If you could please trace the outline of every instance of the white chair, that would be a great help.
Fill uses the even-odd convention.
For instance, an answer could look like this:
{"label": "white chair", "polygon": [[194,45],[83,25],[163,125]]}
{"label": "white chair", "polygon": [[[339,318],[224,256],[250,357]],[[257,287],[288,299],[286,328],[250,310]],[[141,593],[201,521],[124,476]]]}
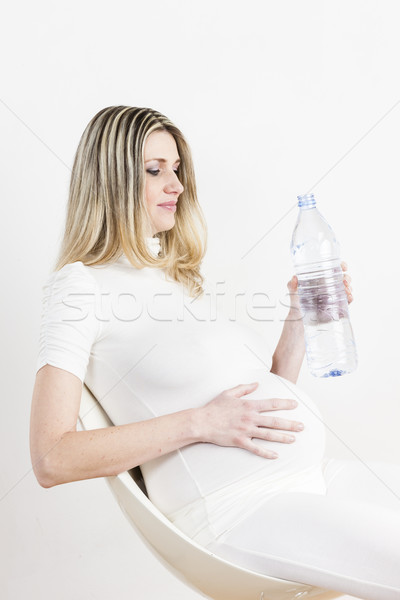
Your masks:
{"label": "white chair", "polygon": [[[174,526],[152,503],[147,496],[139,466],[116,476],[110,476],[105,478],[125,515],[143,540],[162,563],[176,576],[193,588],[214,600],[298,600],[306,597],[315,600],[328,600],[341,597],[341,593],[330,591],[299,583],[270,577],[239,567],[216,556],[194,542]],[[96,429],[114,425],[88,388],[84,384],[79,415],[79,420],[83,430]]]}

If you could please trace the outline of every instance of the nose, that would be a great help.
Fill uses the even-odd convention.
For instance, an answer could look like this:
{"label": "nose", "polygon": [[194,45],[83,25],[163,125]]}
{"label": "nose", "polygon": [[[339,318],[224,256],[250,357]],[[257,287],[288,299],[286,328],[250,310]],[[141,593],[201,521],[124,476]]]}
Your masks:
{"label": "nose", "polygon": [[168,179],[168,182],[166,183],[165,190],[166,193],[174,193],[178,195],[180,195],[184,190],[184,188],[175,172],[173,172]]}

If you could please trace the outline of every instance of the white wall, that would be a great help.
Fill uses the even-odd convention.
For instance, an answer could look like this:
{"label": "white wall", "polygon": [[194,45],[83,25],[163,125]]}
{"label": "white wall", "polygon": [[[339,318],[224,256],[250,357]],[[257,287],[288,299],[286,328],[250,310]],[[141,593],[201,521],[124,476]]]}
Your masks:
{"label": "white wall", "polygon": [[29,451],[29,411],[34,378],[41,305],[41,287],[53,263],[62,230],[70,168],[77,143],[89,119],[102,107],[115,104],[153,107],[169,116],[184,131],[194,153],[200,199],[209,225],[209,251],[204,267],[210,277],[225,280],[229,291],[266,292],[278,303],[271,322],[248,321],[271,339],[271,352],[278,338],[285,312],[279,304],[292,273],[288,248],[296,216],[296,195],[313,189],[321,211],[336,231],[353,280],[355,300],[350,311],[359,351],[359,368],[354,374],[329,381],[312,378],[304,364],[299,383],[318,402],[328,428],[328,451],[331,455],[399,461],[398,302],[400,290],[398,260],[400,81],[398,77],[398,3],[394,0],[284,1],[131,1],[26,1],[9,4],[3,15],[0,41],[3,61],[0,112],[2,131],[2,266],[3,407],[0,429],[3,444],[0,488],[3,541],[0,578],[7,600],[31,599],[142,598],[192,599],[201,597],[176,580],[150,554],[127,523],[101,478],[45,490],[39,487],[31,470]]}

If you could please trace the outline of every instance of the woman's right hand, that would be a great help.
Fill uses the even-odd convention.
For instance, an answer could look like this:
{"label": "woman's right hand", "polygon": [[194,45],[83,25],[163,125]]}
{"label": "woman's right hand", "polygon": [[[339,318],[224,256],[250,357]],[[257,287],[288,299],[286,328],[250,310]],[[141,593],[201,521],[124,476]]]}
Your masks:
{"label": "woman's right hand", "polygon": [[[256,390],[258,382],[247,384],[240,384],[224,391],[198,410],[200,414],[199,420],[202,441],[222,446],[232,446],[245,449],[259,456],[272,459],[279,457],[276,453],[253,442],[253,438],[284,443],[291,443],[295,441],[295,436],[276,430],[301,431],[305,426],[300,422],[273,416],[273,411],[285,409],[292,409],[298,406],[297,400],[289,399],[274,398],[264,399],[250,399],[241,397]],[[262,414],[271,410],[271,416]]]}

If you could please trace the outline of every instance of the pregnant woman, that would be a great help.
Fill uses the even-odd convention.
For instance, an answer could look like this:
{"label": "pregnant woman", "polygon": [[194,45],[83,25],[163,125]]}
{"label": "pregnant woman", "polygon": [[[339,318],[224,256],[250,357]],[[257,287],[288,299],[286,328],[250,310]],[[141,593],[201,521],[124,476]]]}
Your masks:
{"label": "pregnant woman", "polygon": [[[317,406],[295,385],[304,355],[303,327],[298,315],[297,278],[288,283],[292,304],[272,361],[263,337],[220,314],[216,317],[210,296],[204,292],[200,266],[206,250],[206,228],[198,202],[190,149],[181,132],[165,116],[151,109],[119,106],[103,109],[89,122],[78,147],[72,173],[65,234],[58,262],[44,287],[42,323],[31,417],[31,457],[38,482],[45,487],[84,479],[114,475],[140,464],[150,498],[182,531],[220,556],[264,574],[329,588],[373,600],[394,600],[400,598],[400,466],[375,462],[369,464],[324,458],[325,431]],[[83,382],[89,387],[116,426],[92,431],[75,431]],[[343,275],[351,302],[350,277]]]}

